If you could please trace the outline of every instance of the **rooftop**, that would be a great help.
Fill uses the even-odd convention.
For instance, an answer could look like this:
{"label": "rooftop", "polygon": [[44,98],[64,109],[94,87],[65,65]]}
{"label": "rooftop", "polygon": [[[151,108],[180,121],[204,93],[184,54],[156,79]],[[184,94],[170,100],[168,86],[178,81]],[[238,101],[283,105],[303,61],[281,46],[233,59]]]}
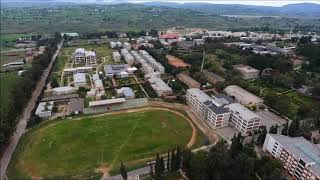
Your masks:
{"label": "rooftop", "polygon": [[245,107],[238,103],[233,103],[225,106],[226,108],[236,112],[236,113],[241,115],[241,117],[245,120],[250,120],[255,118],[260,119],[259,116],[258,116],[253,112]]}
{"label": "rooftop", "polygon": [[86,78],[84,73],[77,73],[73,75],[74,83],[85,83],[86,82]]}
{"label": "rooftop", "polygon": [[263,102],[263,99],[262,99],[255,95],[236,85],[231,85],[227,86],[224,90],[228,95],[234,96],[238,99],[241,98],[245,99],[249,99],[252,102]]}
{"label": "rooftop", "polygon": [[211,98],[205,93],[199,89],[197,88],[190,88],[192,89],[188,89],[187,91],[194,96],[196,96],[198,100],[204,103],[204,102],[208,101],[212,101],[212,98]]}
{"label": "rooftop", "polygon": [[116,98],[114,99],[108,99],[104,100],[94,101],[89,102],[89,107],[98,106],[108,105],[113,104],[123,103],[127,101],[126,100],[125,98]]}
{"label": "rooftop", "polygon": [[295,137],[293,138],[282,135],[272,134],[268,134],[271,136],[277,141],[288,151],[298,159],[300,158],[307,163],[314,163],[314,165],[307,167],[309,169],[318,176],[320,176],[320,146],[312,143],[302,137]]}
{"label": "rooftop", "polygon": [[233,68],[241,71],[248,72],[258,72],[260,71],[256,69],[251,67],[251,66],[246,65],[242,64],[236,64],[238,65],[234,65]]}

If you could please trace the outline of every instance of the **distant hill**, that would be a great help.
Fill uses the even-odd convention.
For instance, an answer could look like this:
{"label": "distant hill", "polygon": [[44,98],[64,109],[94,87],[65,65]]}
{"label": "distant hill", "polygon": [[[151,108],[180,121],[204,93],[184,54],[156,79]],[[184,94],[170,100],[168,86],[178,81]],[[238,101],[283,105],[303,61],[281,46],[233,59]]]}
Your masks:
{"label": "distant hill", "polygon": [[156,2],[147,2],[142,4],[146,6],[168,7],[175,8],[181,8],[194,10],[204,12],[211,14],[220,15],[246,15],[269,16],[284,16],[299,17],[316,18],[314,17],[320,18],[320,4],[306,3],[294,4],[286,5],[281,7],[263,6],[242,5],[236,4],[226,5],[228,4],[221,4],[199,3],[186,3],[182,4],[178,3]]}

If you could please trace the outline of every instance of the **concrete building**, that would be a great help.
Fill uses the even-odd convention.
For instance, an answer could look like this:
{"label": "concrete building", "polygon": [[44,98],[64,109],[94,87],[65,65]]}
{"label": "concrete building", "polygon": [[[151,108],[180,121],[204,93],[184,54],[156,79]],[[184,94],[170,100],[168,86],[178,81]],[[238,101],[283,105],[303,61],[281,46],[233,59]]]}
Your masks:
{"label": "concrete building", "polygon": [[154,68],[154,70],[159,71],[162,75],[165,71],[165,68],[151,56],[148,52],[144,50],[141,50],[139,51],[141,55],[147,63],[151,65],[152,68]]}
{"label": "concrete building", "polygon": [[85,62],[85,49],[83,48],[77,48],[75,51],[74,56],[73,54],[74,58],[74,64],[84,64]]}
{"label": "concrete building", "polygon": [[87,51],[83,48],[79,48],[77,49],[76,49],[74,54],[73,55],[74,60],[74,64],[85,64],[87,66],[93,66],[97,65],[97,61],[96,54],[94,51]]}
{"label": "concrete building", "polygon": [[127,49],[121,49],[121,54],[124,58],[127,64],[129,64],[131,67],[134,63],[134,58],[129,52]]}
{"label": "concrete building", "polygon": [[123,47],[129,51],[131,50],[131,44],[128,42],[124,42],[123,45]]}
{"label": "concrete building", "polygon": [[78,73],[88,73],[93,71],[93,67],[91,66],[82,66],[84,67],[69,68],[64,69],[65,76],[66,75],[72,75]]}
{"label": "concrete building", "polygon": [[160,78],[154,77],[152,77],[149,79],[148,80],[151,86],[157,94],[159,97],[165,95],[171,95],[172,93],[172,89]]}
{"label": "concrete building", "polygon": [[117,48],[117,43],[115,42],[110,42],[110,48],[114,49]]}
{"label": "concrete building", "polygon": [[84,73],[77,73],[73,75],[74,87],[79,88],[79,87],[83,87],[87,85],[86,81],[86,77]]}
{"label": "concrete building", "polygon": [[214,129],[223,127],[228,126],[229,123],[230,113],[227,109],[222,106],[217,106],[217,103],[210,97],[205,93],[199,89],[197,88],[192,88],[187,90],[186,100],[190,110],[202,120]]}
{"label": "concrete building", "polygon": [[92,79],[93,85],[92,89],[89,91],[87,93],[88,96],[95,97],[98,99],[100,99],[104,94],[105,96],[105,92],[104,88],[103,83],[98,74],[94,74],[91,79]]}
{"label": "concrete building", "polygon": [[117,42],[116,43],[116,44],[118,48],[122,48],[123,46],[123,44],[119,41]]}
{"label": "concrete building", "polygon": [[119,63],[121,60],[121,55],[118,51],[114,51],[113,54],[113,56],[114,62]]}
{"label": "concrete building", "polygon": [[51,101],[47,102],[40,102],[35,112],[35,116],[36,115],[41,118],[45,118],[53,116],[52,115],[52,110],[54,105],[54,101]]}
{"label": "concrete building", "polygon": [[154,73],[154,68],[145,61],[143,57],[142,59],[142,56],[136,51],[131,51],[132,56],[134,57],[136,65],[137,64],[141,64],[142,67],[141,68],[143,72],[147,75],[148,74]]}
{"label": "concrete building", "polygon": [[95,101],[90,101],[89,103],[89,107],[105,106],[110,106],[114,104],[120,104],[126,102],[126,99],[124,98],[113,98],[115,99],[110,99]]}
{"label": "concrete building", "polygon": [[260,71],[251,67],[251,66],[240,64],[236,65],[234,65],[233,68],[240,72],[243,78],[244,79],[246,80],[251,79],[255,79],[259,77],[259,73]]}
{"label": "concrete building", "polygon": [[224,93],[225,91],[227,95],[234,97],[236,101],[245,106],[250,107],[252,106],[261,107],[263,106],[263,99],[262,99],[251,93],[240,87],[236,85],[229,85],[231,86],[227,86],[224,90]]}
{"label": "concrete building", "polygon": [[73,87],[69,86],[64,86],[60,87],[57,87],[52,89],[53,95],[59,95],[70,94],[75,92],[75,89]]}
{"label": "concrete building", "polygon": [[204,70],[202,71],[205,77],[209,83],[214,84],[218,83],[219,82],[224,82],[225,80],[224,78],[219,75],[212,72],[210,72],[208,71]]}
{"label": "concrete building", "polygon": [[97,60],[96,53],[93,51],[86,51],[85,56],[86,60],[84,61],[86,61],[85,65],[88,66],[93,66],[97,65]]}
{"label": "concrete building", "polygon": [[200,88],[201,84],[188,75],[183,73],[181,73],[177,75],[178,79],[188,86],[190,88]]}
{"label": "concrete building", "polygon": [[230,120],[230,124],[240,131],[243,135],[247,135],[250,133],[254,132],[254,131],[259,129],[261,118],[254,113],[245,107],[238,103],[231,103],[233,104],[226,105],[225,108],[227,108],[231,113]]}
{"label": "concrete building", "polygon": [[134,67],[130,68],[131,67],[127,64],[122,64],[112,65],[108,64],[110,65],[105,65],[104,68],[106,77],[111,78],[115,76],[115,75],[119,78],[126,78],[132,76],[135,70],[138,70]]}
{"label": "concrete building", "polygon": [[134,99],[135,97],[134,93],[132,89],[128,87],[123,87],[119,89],[117,89],[117,94],[121,96],[124,96],[127,100],[130,99]]}
{"label": "concrete building", "polygon": [[302,137],[293,137],[293,138],[281,135],[273,134],[267,134],[263,147],[263,151],[269,152],[274,158],[278,159],[282,162],[284,169],[286,169],[288,173],[292,176],[291,179],[306,180],[320,180],[320,144],[314,144]]}

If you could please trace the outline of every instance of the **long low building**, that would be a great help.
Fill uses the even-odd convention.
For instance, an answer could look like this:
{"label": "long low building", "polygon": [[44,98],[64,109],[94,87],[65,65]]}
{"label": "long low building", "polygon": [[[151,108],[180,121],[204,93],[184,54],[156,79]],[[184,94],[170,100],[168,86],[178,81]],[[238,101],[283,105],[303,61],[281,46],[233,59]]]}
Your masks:
{"label": "long low building", "polygon": [[93,71],[93,67],[91,66],[81,66],[83,67],[69,68],[64,69],[64,73],[67,75],[72,75],[78,73],[86,73],[91,72]]}
{"label": "long low building", "polygon": [[255,79],[259,77],[259,73],[260,71],[254,68],[253,68],[250,66],[242,64],[236,64],[238,65],[234,65],[233,68],[240,72],[243,78],[244,79],[246,80],[251,79]]}
{"label": "long low building", "polygon": [[230,85],[225,88],[224,91],[227,95],[234,97],[236,100],[236,101],[245,106],[251,107],[252,106],[260,107],[263,106],[263,99],[251,93],[240,87],[236,85]]}
{"label": "long low building", "polygon": [[278,159],[282,162],[284,169],[286,169],[289,174],[293,176],[291,179],[306,180],[320,180],[320,144],[314,144],[302,137],[293,137],[293,138],[282,135],[272,134],[267,134],[263,147],[263,151],[269,152],[274,158]]}
{"label": "long low building", "polygon": [[177,75],[178,79],[184,83],[190,88],[200,88],[201,84],[188,75],[183,73],[181,73]]}
{"label": "long low building", "polygon": [[104,100],[94,101],[89,102],[89,107],[101,106],[105,106],[110,105],[122,103],[126,102],[126,99],[124,98],[115,98],[113,99],[108,99]]}
{"label": "long low building", "polygon": [[173,91],[172,90],[161,78],[153,77],[152,77],[149,79],[148,80],[151,86],[157,94],[159,97],[165,95],[171,95]]}

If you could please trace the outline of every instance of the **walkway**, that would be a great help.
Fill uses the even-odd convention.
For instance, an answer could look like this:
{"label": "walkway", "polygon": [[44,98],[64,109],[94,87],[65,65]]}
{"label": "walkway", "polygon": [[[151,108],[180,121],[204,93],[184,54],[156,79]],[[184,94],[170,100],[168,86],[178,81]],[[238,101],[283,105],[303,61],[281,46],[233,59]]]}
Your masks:
{"label": "walkway", "polygon": [[34,108],[35,108],[37,100],[46,84],[47,79],[49,76],[54,63],[57,58],[59,54],[64,41],[62,41],[58,44],[58,48],[57,50],[53,56],[51,61],[47,68],[43,71],[43,74],[41,78],[38,82],[27,105],[24,109],[22,116],[21,116],[17,125],[16,130],[12,137],[10,138],[9,143],[9,144],[3,154],[3,157],[1,158],[0,169],[0,180],[4,180],[6,177],[6,171],[10,161],[13,153],[21,137],[24,133],[26,130],[27,122],[29,119]]}

